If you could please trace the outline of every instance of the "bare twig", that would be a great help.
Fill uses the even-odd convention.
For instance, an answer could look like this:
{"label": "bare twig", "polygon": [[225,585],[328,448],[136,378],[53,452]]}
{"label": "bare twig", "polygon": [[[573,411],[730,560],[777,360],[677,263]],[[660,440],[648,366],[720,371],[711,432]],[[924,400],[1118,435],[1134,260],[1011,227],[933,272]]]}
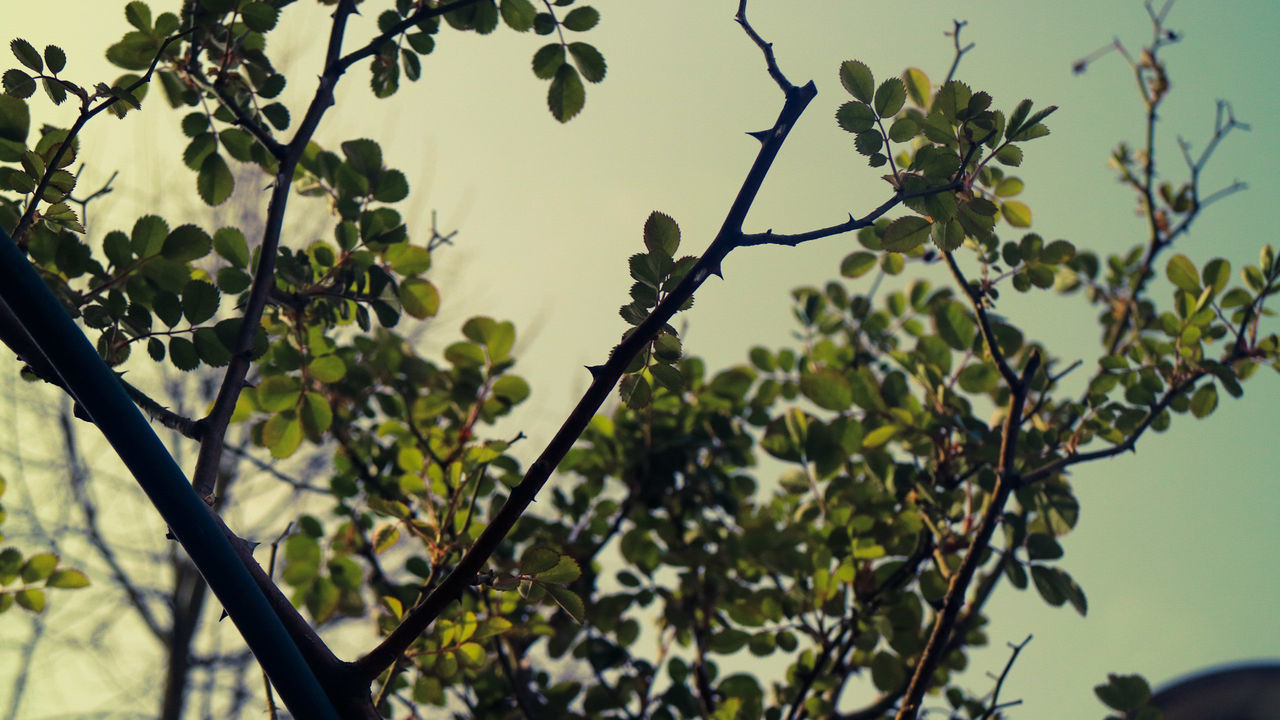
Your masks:
{"label": "bare twig", "polygon": [[1031,640],[1033,636],[1029,635],[1020,643],[1009,643],[1011,654],[996,682],[989,705],[982,716],[982,720],[989,720],[998,710],[1021,703],[1020,700],[1009,703],[999,704],[999,697],[1002,687],[1014,663],[1022,650]]}
{"label": "bare twig", "polygon": [[734,19],[744,30],[748,36],[760,49],[764,56],[768,73],[780,87],[784,95],[791,91],[794,87],[781,71],[776,60],[772,43],[766,42],[754,29],[747,20],[746,13],[747,0],[740,0]]}
{"label": "bare twig", "polygon": [[961,60],[964,55],[975,47],[975,43],[970,43],[962,47],[960,44],[960,34],[963,27],[967,25],[967,21],[953,20],[953,31],[944,34],[953,38],[955,52],[953,60],[946,77],[944,84],[953,80]]}

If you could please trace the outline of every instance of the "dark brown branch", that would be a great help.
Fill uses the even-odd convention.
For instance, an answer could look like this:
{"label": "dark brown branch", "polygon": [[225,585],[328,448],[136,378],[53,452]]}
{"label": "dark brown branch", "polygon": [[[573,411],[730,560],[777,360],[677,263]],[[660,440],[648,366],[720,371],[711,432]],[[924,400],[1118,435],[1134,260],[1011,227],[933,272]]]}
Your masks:
{"label": "dark brown branch", "polygon": [[951,252],[947,251],[943,255],[952,274],[955,279],[965,293],[973,308],[985,343],[1001,375],[1007,384],[1012,388],[1018,383],[1018,376],[1011,367],[1000,348],[990,325],[990,321],[985,309],[983,298],[979,291],[970,285],[962,273]]}
{"label": "dark brown branch", "polygon": [[273,137],[269,129],[255,119],[228,95],[222,83],[218,81],[206,86],[216,96],[220,103],[234,115],[238,124],[257,139],[268,151],[278,161],[283,159],[287,150],[285,146]]}
{"label": "dark brown branch", "polygon": [[968,587],[989,544],[1011,492],[1018,482],[1014,468],[1020,420],[1032,378],[1040,365],[1040,353],[1033,349],[1021,374],[1010,387],[1011,398],[1003,429],[996,484],[977,531],[961,564],[953,576],[931,634],[913,674],[896,720],[914,720],[918,717],[924,694],[929,688],[936,670],[946,651]]}
{"label": "dark brown branch", "polygon": [[958,178],[944,185],[906,193],[897,193],[862,218],[855,219],[851,214],[847,221],[835,225],[795,234],[776,234],[772,230],[762,233],[744,234],[739,241],[739,246],[773,245],[796,246],[805,242],[842,234],[869,226],[890,210],[905,200],[932,195],[957,189],[963,184]]}
{"label": "dark brown branch", "polygon": [[794,124],[816,93],[814,85],[809,83],[788,92],[778,119],[763,141],[759,152],[716,237],[703,255],[683,279],[640,325],[633,329],[612,352],[604,365],[595,368],[591,385],[540,456],[530,467],[491,522],[451,572],[422,602],[407,613],[405,621],[367,655],[356,661],[359,674],[369,682],[395,661],[409,646],[472,581],[533,500],[561,460],[605,401],[634,356],[644,349],[709,276],[720,274],[721,263],[731,250],[740,245],[743,236],[741,226],[776,156]]}
{"label": "dark brown branch", "polygon": [[794,87],[781,71],[774,53],[772,43],[767,42],[755,31],[746,18],[746,8],[747,0],[740,0],[734,19],[744,30],[750,39],[759,47],[765,58],[768,73],[778,85],[785,95]]}
{"label": "dark brown branch", "polygon": [[274,285],[274,268],[294,171],[325,111],[334,104],[333,90],[345,68],[339,64],[342,41],[348,18],[355,10],[353,0],[341,0],[334,11],[323,71],[310,105],[279,163],[269,204],[258,264],[231,358],[212,409],[206,418],[201,446],[192,480],[198,494],[206,498],[212,495],[230,418],[243,387],[251,362],[251,351],[269,295]]}
{"label": "dark brown branch", "polygon": [[975,47],[975,43],[970,43],[962,48],[960,44],[960,34],[963,27],[967,25],[967,21],[953,20],[953,28],[952,32],[943,34],[952,37],[955,50],[953,60],[943,84],[953,80],[963,55],[970,51]]}
{"label": "dark brown branch", "polygon": [[1009,643],[1012,652],[997,680],[990,703],[982,716],[982,720],[988,720],[1001,708],[1018,704],[1022,701],[1016,701],[1002,705],[998,701],[1002,687],[1014,663],[1022,650],[1031,640],[1033,636],[1029,635],[1020,643]]}

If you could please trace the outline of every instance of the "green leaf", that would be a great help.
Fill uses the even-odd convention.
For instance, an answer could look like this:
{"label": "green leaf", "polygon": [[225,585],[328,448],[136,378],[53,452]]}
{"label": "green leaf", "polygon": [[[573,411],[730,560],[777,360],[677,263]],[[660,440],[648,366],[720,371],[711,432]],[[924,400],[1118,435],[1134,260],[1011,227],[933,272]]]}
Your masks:
{"label": "green leaf", "polygon": [[1010,115],[1006,123],[1005,134],[1005,139],[1011,141],[1017,132],[1022,126],[1033,104],[1030,99],[1024,99],[1016,106],[1014,111]]}
{"label": "green leaf", "polygon": [[934,245],[943,252],[950,252],[960,247],[963,243],[966,236],[963,226],[958,220],[953,218],[942,222],[935,222],[930,231],[930,237]]}
{"label": "green leaf", "polygon": [[567,122],[579,113],[585,104],[585,91],[578,71],[574,66],[567,64],[561,64],[557,69],[548,91],[547,99],[549,108],[554,118],[562,123]]}
{"label": "green leaf", "polygon": [[541,79],[549,79],[555,76],[558,70],[565,62],[565,47],[558,43],[550,43],[542,47],[533,55],[532,68],[535,76]]}
{"label": "green leaf", "polygon": [[986,363],[974,363],[966,366],[960,372],[958,378],[961,388],[967,392],[974,393],[989,393],[994,391],[998,388],[1000,377],[999,373],[993,365]]}
{"label": "green leaf", "polygon": [[301,444],[302,436],[302,428],[297,414],[290,411],[278,413],[269,418],[262,428],[262,444],[267,447],[273,457],[280,459],[290,457]]}
{"label": "green leaf", "polygon": [[409,193],[409,186],[405,176],[400,170],[386,170],[380,174],[373,192],[374,199],[386,203],[394,203],[405,199]]}
{"label": "green leaf", "polygon": [[873,101],[873,95],[875,88],[874,79],[869,67],[860,61],[852,60],[843,61],[839,69],[839,78],[847,92],[861,102],[868,105]]}
{"label": "green leaf", "polygon": [[600,17],[599,12],[592,7],[588,6],[581,6],[569,12],[560,23],[569,30],[580,32],[589,30],[598,24]]}
{"label": "green leaf", "polygon": [[896,425],[882,425],[865,434],[862,443],[863,448],[874,449],[883,445],[898,434],[902,429]]}
{"label": "green leaf", "polygon": [[245,237],[238,228],[228,226],[217,230],[212,239],[212,247],[218,254],[238,268],[248,268],[251,258]]}
{"label": "green leaf", "polygon": [[906,669],[901,659],[887,651],[881,651],[876,653],[871,662],[871,673],[873,682],[877,689],[886,693],[898,691],[906,684]]}
{"label": "green leaf", "polygon": [[1206,263],[1202,270],[1202,276],[1205,287],[1212,287],[1214,295],[1222,293],[1230,279],[1231,267],[1229,261],[1221,258],[1216,258]]}
{"label": "green leaf", "polygon": [[995,187],[993,191],[996,196],[1003,197],[1010,197],[1018,195],[1024,188],[1024,183],[1017,177],[1010,176],[1002,179]]}
{"label": "green leaf", "polygon": [[1108,684],[1095,686],[1095,693],[1100,700],[1110,708],[1123,712],[1130,712],[1138,709],[1147,703],[1151,695],[1150,687],[1146,680],[1140,675],[1126,675],[1108,674]]}
{"label": "green leaf", "polygon": [[284,130],[288,127],[290,119],[289,111],[283,104],[276,102],[262,107],[261,112],[276,130]]}
{"label": "green leaf", "polygon": [[1020,147],[1013,145],[1007,145],[998,150],[995,156],[996,161],[1004,165],[1014,167],[1020,166],[1023,158],[1023,153]]}
{"label": "green leaf", "polygon": [[16,38],[11,41],[10,46],[13,53],[19,62],[37,74],[42,73],[44,68],[43,62],[40,55],[30,43],[20,38]]}
{"label": "green leaf", "polygon": [[860,133],[868,131],[874,126],[875,114],[871,107],[861,102],[855,100],[846,102],[837,110],[836,117],[838,125],[847,132],[854,133]]}
{"label": "green leaf", "polygon": [[170,361],[176,368],[185,372],[192,370],[199,365],[199,356],[192,341],[185,337],[175,336],[170,338],[168,347]]}
{"label": "green leaf", "polygon": [[401,282],[398,289],[398,296],[405,311],[414,318],[421,319],[434,316],[439,311],[440,299],[439,292],[433,284],[427,280],[416,277],[410,277]]}
{"label": "green leaf", "polygon": [[507,375],[495,380],[492,387],[492,392],[495,398],[510,406],[518,404],[528,398],[531,393],[531,389],[527,381],[517,376]]}
{"label": "green leaf", "polygon": [[847,410],[853,403],[853,396],[850,384],[843,374],[831,369],[819,369],[814,371],[802,373],[800,379],[800,388],[802,393],[819,407],[837,412]]}
{"label": "green leaf", "polygon": [[483,646],[476,642],[466,642],[459,646],[456,651],[460,666],[473,670],[482,668],[487,663],[487,654]]}
{"label": "green leaf", "polygon": [[234,188],[234,178],[225,160],[217,152],[204,157],[197,175],[197,191],[204,202],[210,206],[216,206],[226,201],[230,196]]}
{"label": "green leaf", "polygon": [[1032,222],[1031,209],[1026,205],[1018,201],[1010,200],[1006,200],[1001,203],[1001,211],[1004,218],[1011,226],[1023,228],[1030,226]]}
{"label": "green leaf", "polygon": [[544,588],[547,594],[578,624],[582,624],[585,617],[585,607],[580,597],[575,593],[564,586],[556,585],[545,585]]}
{"label": "green leaf", "polygon": [[404,276],[410,276],[417,275],[429,269],[431,262],[431,253],[424,247],[412,245],[406,241],[389,247],[386,252],[386,258],[394,272]]}
{"label": "green leaf", "polygon": [[908,252],[928,240],[932,223],[923,217],[911,215],[893,220],[884,231],[882,242],[883,249],[894,252]]}
{"label": "green leaf", "polygon": [[14,596],[18,605],[28,610],[37,614],[42,613],[46,606],[47,602],[45,594],[42,590],[34,588],[27,588],[17,592]]}
{"label": "green leaf", "polygon": [[152,28],[152,15],[149,6],[144,2],[138,0],[134,0],[126,5],[125,10],[125,16],[130,25],[145,33],[151,32]]}
{"label": "green leaf", "polygon": [[188,282],[182,293],[183,314],[192,325],[196,325],[213,317],[218,310],[220,299],[220,293],[213,285],[205,281],[194,279]]}
{"label": "green leaf", "polygon": [[961,81],[951,80],[944,84],[939,90],[934,100],[933,109],[941,113],[946,120],[953,122],[957,121],[957,113],[962,110],[967,110],[971,95],[971,89]]}
{"label": "green leaf", "polygon": [[51,553],[39,553],[28,558],[19,571],[20,578],[27,583],[34,583],[44,580],[50,576],[56,568],[59,561],[58,555]]}
{"label": "green leaf", "polygon": [[906,90],[905,85],[901,79],[895,77],[886,80],[880,84],[875,93],[874,106],[876,114],[883,118],[891,117],[897,114],[905,104],[906,96]]}
{"label": "green leaf", "polygon": [[519,32],[526,32],[532,28],[538,11],[529,0],[500,0],[500,14],[503,20],[510,28]]}
{"label": "green leaf", "polygon": [[46,583],[46,587],[51,587],[65,589],[75,589],[88,586],[90,582],[86,575],[79,570],[67,568],[55,570],[49,577]]}
{"label": "green leaf", "polygon": [[888,133],[890,140],[901,143],[909,141],[919,134],[921,127],[915,121],[908,117],[904,116],[896,119],[890,127]]}
{"label": "green leaf", "polygon": [[581,575],[580,567],[574,559],[566,555],[560,555],[557,564],[549,569],[541,571],[535,574],[535,578],[540,582],[564,585],[574,581]]}
{"label": "green leaf", "polygon": [[913,67],[905,70],[902,77],[908,94],[912,102],[919,107],[927,109],[931,94],[931,87],[927,76],[922,70]]}
{"label": "green leaf", "polygon": [[562,554],[553,548],[542,545],[536,545],[528,548],[522,554],[518,566],[521,574],[535,576],[542,572],[549,571],[558,565]]}
{"label": "green leaf", "polygon": [[568,45],[568,50],[583,77],[590,83],[600,83],[606,75],[607,65],[601,53],[592,45],[581,42],[573,42]]}
{"label": "green leaf", "polygon": [[[17,98],[6,95],[0,95],[0,140],[7,140],[20,145],[24,145],[30,130],[30,114],[26,103]],[[4,146],[0,143],[0,162],[14,162],[18,157],[6,155]]]}
{"label": "green leaf", "polygon": [[1190,402],[1190,407],[1191,411],[1196,418],[1203,418],[1209,415],[1216,409],[1218,402],[1218,396],[1216,388],[1213,384],[1206,384],[1197,389],[1193,395]]}
{"label": "green leaf", "polygon": [[946,343],[954,349],[963,352],[971,349],[976,333],[976,326],[963,305],[956,301],[948,301],[942,304],[933,312],[932,317],[936,332]]}
{"label": "green leaf", "polygon": [[205,257],[212,246],[212,240],[204,230],[193,224],[186,224],[176,228],[166,236],[160,251],[161,256],[168,260],[179,262],[188,262]]}
{"label": "green leaf", "polygon": [[1197,295],[1201,292],[1199,279],[1200,275],[1191,260],[1184,255],[1178,254],[1170,258],[1166,267],[1166,274],[1169,280],[1177,287],[1190,293]]}
{"label": "green leaf", "polygon": [[66,56],[64,52],[60,47],[53,45],[47,45],[44,50],[44,59],[48,67],[50,73],[55,75],[65,68],[66,61]]}
{"label": "green leaf", "polygon": [[28,98],[36,92],[36,84],[32,77],[18,69],[8,69],[0,77],[0,83],[3,87],[5,93],[16,98]]}
{"label": "green leaf", "polygon": [[876,254],[866,251],[856,251],[846,256],[842,261],[840,267],[840,274],[845,277],[850,278],[856,278],[865,274],[874,268],[876,264]]}
{"label": "green leaf", "polygon": [[343,142],[340,146],[349,165],[358,173],[369,179],[375,178],[383,167],[383,157],[379,144],[369,139],[360,139]]}
{"label": "green leaf", "polygon": [[680,240],[680,231],[677,223],[670,216],[654,210],[649,216],[644,225],[644,244],[650,253],[658,253],[669,258],[673,257],[679,246]]}
{"label": "green leaf", "polygon": [[246,26],[255,31],[261,33],[267,32],[276,26],[279,14],[279,10],[268,2],[255,1],[242,4],[240,10],[241,16]]}
{"label": "green leaf", "polygon": [[269,375],[258,384],[256,391],[257,404],[266,412],[276,412],[294,408],[297,404],[301,395],[301,385],[296,377],[285,375]]}

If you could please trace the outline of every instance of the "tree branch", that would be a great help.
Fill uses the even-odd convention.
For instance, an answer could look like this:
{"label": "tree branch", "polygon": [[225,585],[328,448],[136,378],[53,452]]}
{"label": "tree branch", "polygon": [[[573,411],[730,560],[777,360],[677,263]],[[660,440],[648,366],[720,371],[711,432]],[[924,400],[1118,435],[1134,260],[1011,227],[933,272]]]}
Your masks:
{"label": "tree branch", "polygon": [[314,97],[279,163],[269,204],[258,264],[230,361],[211,411],[206,418],[202,441],[192,481],[199,496],[207,498],[212,495],[225,440],[225,433],[251,364],[251,351],[269,295],[274,286],[275,263],[294,171],[324,113],[334,102],[333,88],[346,68],[339,63],[342,40],[348,18],[356,10],[352,0],[341,0],[334,11],[324,66]]}
{"label": "tree branch", "polygon": [[645,348],[709,276],[721,274],[721,262],[743,239],[742,224],[774,160],[794,124],[817,92],[811,82],[787,92],[783,107],[773,127],[760,135],[762,146],[717,235],[703,255],[681,281],[641,324],[631,330],[611,353],[605,364],[593,368],[592,382],[578,403],[547,446],[470,549],[449,574],[421,603],[408,612],[403,622],[374,649],[354,663],[363,678],[370,681],[393,663],[409,646],[472,581],[533,500],[561,460],[605,401],[633,358]]}
{"label": "tree branch", "polygon": [[[74,397],[94,421],[199,568],[295,715],[326,720],[338,718],[332,701],[263,594],[254,590],[255,582],[207,505],[195,494],[177,464],[90,343],[11,238],[0,227],[0,290],[20,321]],[[9,299],[22,298],[16,306]]]}
{"label": "tree branch", "polygon": [[746,18],[746,8],[747,0],[740,0],[734,19],[744,30],[748,36],[760,49],[764,56],[768,73],[778,85],[784,94],[789,93],[794,87],[780,70],[773,49],[772,43],[767,42],[755,31]]}
{"label": "tree branch", "polygon": [[1011,397],[1003,429],[996,484],[974,538],[960,566],[953,576],[931,634],[913,674],[896,720],[915,720],[919,715],[922,700],[931,683],[938,665],[945,653],[968,587],[985,552],[1010,494],[1017,483],[1016,473],[1014,468],[1020,419],[1031,381],[1041,362],[1039,351],[1032,350],[1021,375],[1010,387]]}

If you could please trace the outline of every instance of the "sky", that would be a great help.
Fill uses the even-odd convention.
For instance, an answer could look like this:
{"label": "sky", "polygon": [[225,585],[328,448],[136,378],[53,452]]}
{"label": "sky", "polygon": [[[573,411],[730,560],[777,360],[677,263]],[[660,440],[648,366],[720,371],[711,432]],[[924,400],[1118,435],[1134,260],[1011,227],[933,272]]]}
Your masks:
{"label": "sky", "polygon": [[[327,147],[357,136],[378,139],[390,164],[405,171],[414,193],[401,211],[424,230],[434,210],[443,229],[459,229],[455,245],[439,252],[431,275],[446,303],[423,341],[426,353],[452,342],[462,319],[480,313],[516,322],[520,370],[536,393],[513,422],[528,435],[527,453],[541,448],[589,380],[581,366],[601,362],[625,328],[615,310],[627,299],[626,257],[641,248],[641,227],[649,211],[662,210],[680,222],[687,252],[700,252],[713,237],[759,145],[744,133],[771,126],[782,100],[757,51],[731,19],[736,3],[729,0],[598,0],[602,23],[587,35],[609,61],[606,82],[589,88],[583,114],[562,127],[545,110],[545,85],[529,72],[529,57],[546,39],[503,30],[487,38],[448,33],[424,63],[423,78],[388,101],[372,99],[363,66],[349,72],[316,138]],[[1244,400],[1224,399],[1213,417],[1142,438],[1137,453],[1077,469],[1072,478],[1084,510],[1078,530],[1064,540],[1067,568],[1090,596],[1088,619],[1006,588],[992,600],[991,649],[973,654],[969,682],[978,689],[1005,664],[1008,643],[1032,635],[1001,695],[1024,700],[1016,716],[1066,720],[1104,714],[1091,689],[1110,672],[1143,672],[1156,683],[1217,663],[1277,656],[1280,619],[1271,609],[1280,590],[1273,550],[1280,544],[1280,449],[1274,441],[1280,378],[1265,370],[1247,385]],[[783,72],[798,85],[812,78],[819,91],[779,157],[747,222],[745,230],[801,231],[864,213],[887,197],[886,187],[833,122],[834,109],[846,99],[835,74],[841,60],[862,59],[881,79],[916,65],[938,82],[952,60],[952,20],[966,20],[961,42],[974,44],[956,75],[1009,109],[1024,97],[1061,108],[1049,121],[1053,134],[1030,145],[1021,175],[1038,233],[1106,253],[1143,241],[1145,225],[1105,162],[1117,141],[1139,142],[1144,112],[1127,65],[1113,53],[1074,77],[1070,63],[1117,38],[1134,52],[1151,32],[1139,0],[937,2],[932,0],[885,2],[752,0],[748,16],[774,47]],[[1207,210],[1178,248],[1198,263],[1216,256],[1256,264],[1259,245],[1277,242],[1272,205],[1280,195],[1275,29],[1280,26],[1280,5],[1269,0],[1180,1],[1173,5],[1167,24],[1185,37],[1164,51],[1173,87],[1163,107],[1159,150],[1171,181],[1184,177],[1174,138],[1182,135],[1198,151],[1212,131],[1215,99],[1227,99],[1253,131],[1232,136],[1222,146],[1202,182],[1210,189],[1243,179],[1250,187]],[[838,236],[796,248],[747,248],[725,261],[725,280],[708,282],[687,314],[686,349],[717,367],[743,362],[750,345],[781,346],[791,341],[790,288],[829,281],[855,240]],[[157,101],[122,122],[103,117],[86,129],[87,184],[122,170],[103,217],[104,229],[156,210],[174,220],[190,209],[194,177],[174,161],[182,143],[177,116]],[[104,47],[126,30],[121,1],[62,0],[68,23],[52,25],[30,4],[6,0],[3,34],[66,48],[69,76],[91,82],[116,76],[101,59]],[[1092,314],[1081,302],[1009,293],[999,307],[1062,358],[1091,358],[1097,343]],[[287,7],[274,38],[291,81],[284,97],[297,118],[309,96],[326,28],[314,2]],[[368,37],[378,3],[370,0],[348,37]],[[70,116],[36,100],[38,118],[67,124]],[[297,203],[288,227],[304,232],[311,210]],[[1166,299],[1170,290],[1161,272],[1151,292]]]}

